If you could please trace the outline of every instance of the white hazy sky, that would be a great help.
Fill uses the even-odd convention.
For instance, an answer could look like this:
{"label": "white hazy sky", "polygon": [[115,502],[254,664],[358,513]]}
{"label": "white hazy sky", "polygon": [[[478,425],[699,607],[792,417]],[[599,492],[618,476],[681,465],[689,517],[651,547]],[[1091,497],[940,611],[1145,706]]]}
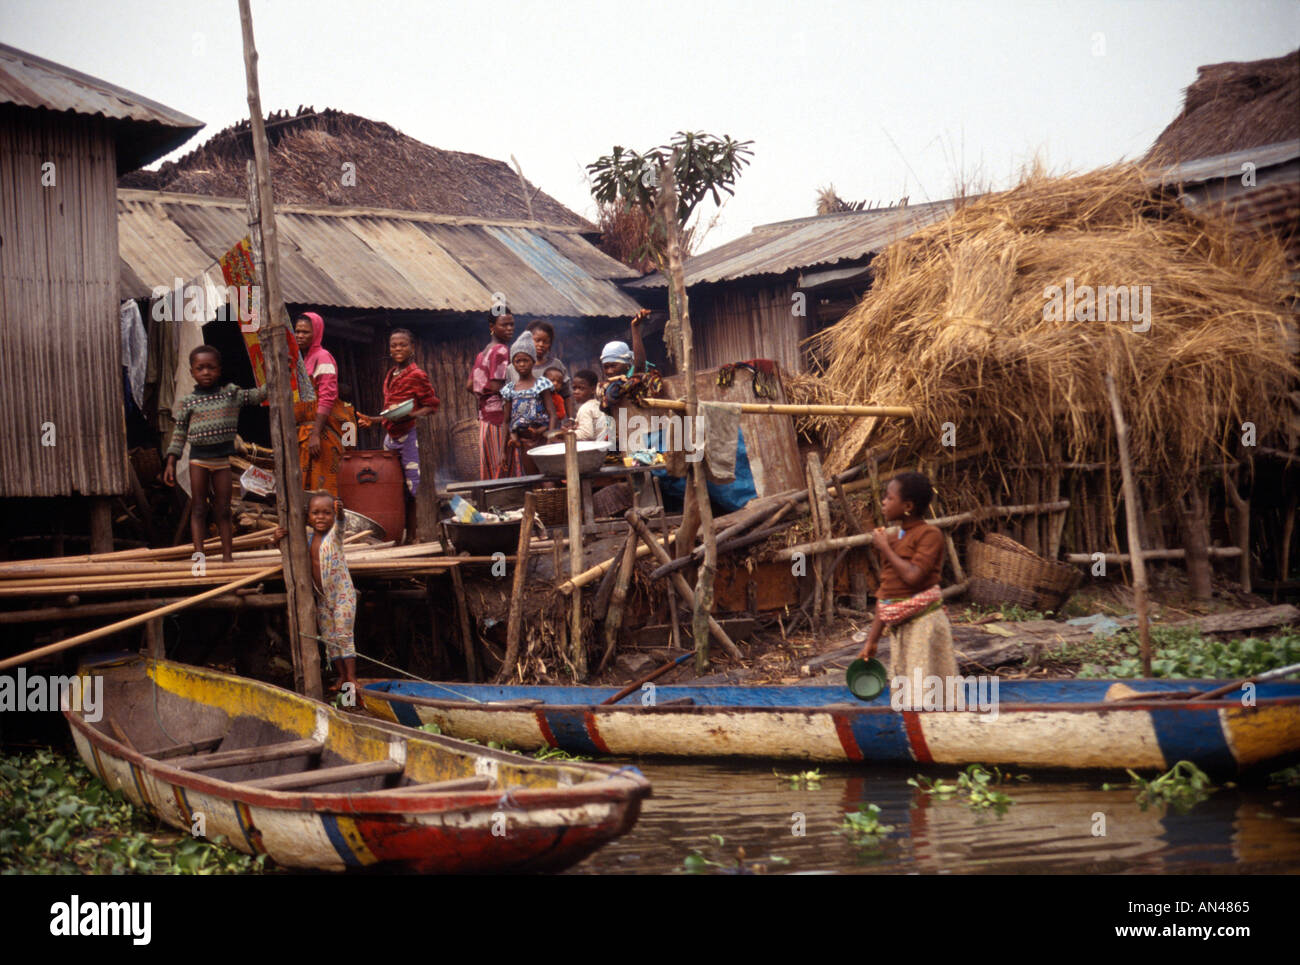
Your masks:
{"label": "white hazy sky", "polygon": [[[789,2],[697,0],[443,3],[393,0],[253,0],[263,108],[333,107],[385,122],[426,143],[506,160],[516,154],[530,180],[579,213],[594,215],[583,167],[618,144],[644,150],[687,128],[754,140],[755,157],[703,247],[711,248],[760,224],[813,214],[816,188],[832,182],[842,198],[883,201],[948,197],[962,175],[1005,188],[1025,163],[1039,156],[1055,171],[1083,170],[1142,153],[1177,112],[1199,64],[1279,56],[1300,46],[1300,3],[1295,0],[1125,0],[945,2]],[[77,0],[0,0],[0,40],[125,87],[201,119],[207,126],[178,155],[247,114],[240,32],[236,0],[81,2]]]}

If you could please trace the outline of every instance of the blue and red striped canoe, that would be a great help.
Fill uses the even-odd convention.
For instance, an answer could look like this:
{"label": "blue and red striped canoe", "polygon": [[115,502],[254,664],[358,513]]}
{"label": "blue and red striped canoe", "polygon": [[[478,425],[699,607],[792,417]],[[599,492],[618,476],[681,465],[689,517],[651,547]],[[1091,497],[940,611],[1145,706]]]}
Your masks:
{"label": "blue and red striped canoe", "polygon": [[844,686],[663,686],[635,693],[617,705],[601,705],[616,688],[442,684],[384,680],[367,683],[360,691],[368,711],[408,727],[434,723],[445,734],[527,750],[552,747],[579,754],[715,758],[730,757],[838,762],[1000,764],[1031,768],[1096,769],[1167,769],[1179,760],[1189,760],[1208,771],[1239,773],[1300,759],[1300,682],[1261,683],[1251,692],[1235,691],[1221,699],[1144,698],[1119,702],[1105,699],[1117,683],[1142,693],[1211,690],[1224,681],[1063,679],[1000,681],[996,700],[980,711],[974,693],[966,710],[894,710],[887,692],[871,702],[857,701]]}

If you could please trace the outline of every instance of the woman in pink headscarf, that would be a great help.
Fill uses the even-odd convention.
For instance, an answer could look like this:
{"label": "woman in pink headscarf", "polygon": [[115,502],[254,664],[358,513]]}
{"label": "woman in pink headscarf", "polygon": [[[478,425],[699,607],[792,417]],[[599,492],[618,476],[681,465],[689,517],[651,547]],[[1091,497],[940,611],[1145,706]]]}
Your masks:
{"label": "woman in pink headscarf", "polygon": [[337,365],[333,356],[322,347],[324,323],[320,315],[307,311],[296,320],[294,332],[307,371],[315,389],[316,401],[295,403],[295,415],[300,445],[300,463],[303,475],[303,488],[308,491],[325,491],[338,496],[337,479],[344,447],[343,435],[347,424],[356,424],[354,407],[339,400]]}

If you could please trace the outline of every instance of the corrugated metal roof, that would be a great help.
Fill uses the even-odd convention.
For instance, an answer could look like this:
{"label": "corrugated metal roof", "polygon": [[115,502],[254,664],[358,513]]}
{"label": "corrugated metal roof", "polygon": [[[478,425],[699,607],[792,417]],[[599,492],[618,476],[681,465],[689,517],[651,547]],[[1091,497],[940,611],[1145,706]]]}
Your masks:
{"label": "corrugated metal roof", "polygon": [[1281,164],[1300,158],[1300,138],[1290,141],[1250,148],[1225,154],[1192,160],[1167,167],[1151,178],[1153,182],[1186,184],[1234,177],[1239,178],[1243,173],[1242,164],[1251,163],[1257,169]]}
{"label": "corrugated metal roof", "polygon": [[30,108],[41,108],[92,116],[100,115],[118,123],[117,154],[119,174],[147,164],[176,148],[204,126],[201,121],[121,87],[7,45],[0,44],[0,102]]}
{"label": "corrugated metal roof", "polygon": [[[521,314],[572,317],[598,316],[619,317],[634,314],[639,306],[611,280],[636,274],[588,244],[577,232],[519,222],[485,221],[382,209],[330,208],[282,205],[277,210],[282,285],[285,301],[348,308],[475,312],[490,311],[496,291],[504,294],[511,309]],[[118,199],[124,293],[143,298],[154,285],[172,286],[177,278],[192,279],[248,233],[245,203],[235,200],[120,189]]]}
{"label": "corrugated metal roof", "polygon": [[[942,201],[898,209],[840,213],[760,226],[748,235],[688,259],[684,267],[687,286],[765,275],[780,275],[793,270],[862,258],[880,250],[889,244],[947,216],[954,209],[951,201]],[[658,288],[666,285],[662,276],[656,273],[628,284],[629,288]]]}

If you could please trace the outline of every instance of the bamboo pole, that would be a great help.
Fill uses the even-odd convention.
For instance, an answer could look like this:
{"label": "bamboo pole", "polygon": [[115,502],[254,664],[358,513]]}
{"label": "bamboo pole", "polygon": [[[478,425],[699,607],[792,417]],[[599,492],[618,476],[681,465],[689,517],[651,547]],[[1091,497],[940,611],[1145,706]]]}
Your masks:
{"label": "bamboo pole", "polygon": [[[627,511],[626,518],[661,564],[670,560],[666,550],[657,542],[646,524],[634,508]],[[729,654],[739,661],[743,656],[721,626],[712,616],[707,616],[707,625],[706,632],[710,633]],[[673,584],[685,603],[694,611],[696,607],[696,600],[693,592],[681,574],[675,572],[672,576]]]}
{"label": "bamboo pole", "polygon": [[1129,545],[1140,642],[1140,651],[1144,675],[1149,677],[1151,673],[1151,653],[1148,590],[1144,556],[1139,535],[1140,506],[1136,483],[1133,474],[1128,446],[1128,429],[1112,375],[1108,372],[1105,379],[1113,416],[1124,491],[1127,540]]}
{"label": "bamboo pole", "polygon": [[[832,529],[830,498],[823,472],[820,456],[815,452],[810,452],[808,458],[808,470],[815,496],[823,536],[829,539]],[[831,565],[823,565],[823,585],[822,598],[824,623],[833,623],[835,594],[834,589],[835,574],[843,557],[842,553]]]}
{"label": "bamboo pole", "polygon": [[[929,524],[942,529],[991,517],[1050,512],[1069,508],[1069,500],[1062,500],[1058,502],[1004,507],[985,507],[979,510],[928,520]],[[846,548],[871,545],[872,533],[867,533],[794,545],[778,552],[773,558],[777,561],[790,561],[796,553],[824,553]]]}
{"label": "bamboo pole", "polygon": [[295,655],[295,685],[300,692],[317,699],[323,696],[320,669],[311,568],[303,522],[306,517],[296,434],[290,395],[286,334],[278,268],[278,238],[273,204],[268,142],[260,100],[257,52],[254,41],[250,0],[239,0],[239,6],[255,169],[257,224],[251,227],[251,239],[262,247],[261,281],[263,286],[260,322],[270,413],[272,447],[275,452],[278,524],[288,531],[287,544],[282,542],[287,596],[291,649]]}
{"label": "bamboo pole", "polygon": [[502,665],[493,682],[499,684],[506,682],[512,675],[519,658],[522,617],[522,606],[527,574],[529,549],[536,510],[534,493],[528,490],[525,498],[516,555],[516,563],[514,568],[507,626],[507,648]]}
{"label": "bamboo pole", "polygon": [[[147,549],[120,550],[109,553],[30,558],[0,562],[0,577],[12,570],[35,565],[54,564],[58,565],[91,564],[120,561],[146,561],[176,559],[189,559],[193,553],[192,544],[178,546]],[[247,546],[271,541],[271,531],[245,534],[234,538],[234,546]],[[219,538],[209,538],[204,545],[204,551],[220,548]],[[188,515],[184,520],[188,525]]]}
{"label": "bamboo pole", "polygon": [[[578,463],[576,433],[572,428],[564,432],[566,489],[569,534],[570,574],[579,572],[583,565],[582,531],[583,519],[581,500],[581,481]],[[582,632],[582,610],[581,589],[576,587],[571,595],[570,644],[571,659],[576,681],[580,683],[587,679],[587,664],[585,642]]]}
{"label": "bamboo pole", "polygon": [[[740,411],[745,414],[761,414],[807,416],[813,415],[834,416],[891,416],[909,418],[914,417],[914,407],[903,406],[835,405],[779,403],[740,403]],[[688,412],[688,402],[681,400],[646,398],[638,403],[643,407]]]}
{"label": "bamboo pole", "polygon": [[0,661],[0,670],[6,670],[107,636],[194,605],[204,600],[230,592],[244,585],[269,577],[280,570],[279,564],[234,581],[224,584],[194,597],[126,618],[109,625],[48,645]]}

